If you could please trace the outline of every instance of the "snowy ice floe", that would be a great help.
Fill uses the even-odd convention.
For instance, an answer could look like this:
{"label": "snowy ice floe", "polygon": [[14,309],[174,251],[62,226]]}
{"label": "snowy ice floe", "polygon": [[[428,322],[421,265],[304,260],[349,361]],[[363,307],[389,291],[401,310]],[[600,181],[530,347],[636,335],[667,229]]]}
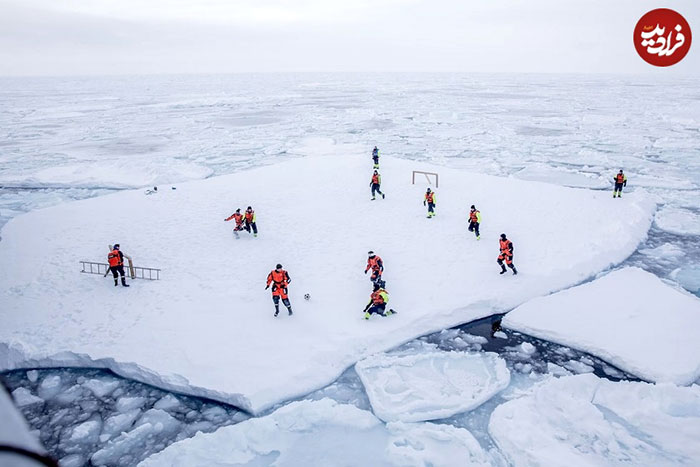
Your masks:
{"label": "snowy ice floe", "polygon": [[357,363],[355,368],[365,387],[374,412],[381,420],[411,422],[446,418],[458,413],[474,409],[508,386],[510,379],[510,373],[506,366],[506,362],[494,353],[434,352],[400,355],[377,354]]}
{"label": "snowy ice floe", "polygon": [[700,328],[700,300],[682,291],[672,288],[653,275],[637,268],[624,268],[589,283],[548,296],[531,300],[506,315],[501,324],[505,327],[587,352],[603,359],[623,370],[650,381],[669,381],[679,384],[690,384],[700,377],[700,341],[693,330]]}
{"label": "snowy ice floe", "polygon": [[659,210],[655,216],[655,222],[656,226],[665,231],[681,235],[700,235],[700,214],[689,210],[670,206],[666,206]]}
{"label": "snowy ice floe", "polygon": [[670,276],[675,280],[683,287],[687,290],[697,295],[700,295],[700,266],[695,266],[691,265],[680,268],[672,272]]}
{"label": "snowy ice floe", "polygon": [[251,419],[236,425],[222,428],[211,434],[198,433],[195,437],[178,442],[142,462],[141,467],[166,466],[170,467],[227,465],[321,466],[326,465],[351,466],[368,465],[375,466],[452,465],[457,460],[460,465],[491,465],[491,457],[479,444],[469,431],[451,426],[428,423],[412,423],[393,422],[386,425],[369,412],[327,399],[293,402],[264,417]]}
{"label": "snowy ice floe", "polygon": [[534,388],[529,395],[504,403],[494,410],[489,423],[489,433],[510,463],[515,466],[584,466],[640,465],[647,466],[697,465],[700,458],[700,386],[678,387],[668,383],[656,384],[637,382],[612,382],[589,374],[551,379]]}
{"label": "snowy ice floe", "polygon": [[[257,413],[283,400],[297,397],[329,384],[355,362],[419,336],[510,309],[534,297],[571,286],[628,257],[646,236],[656,205],[638,192],[615,201],[606,193],[489,176],[386,157],[381,157],[384,199],[370,201],[371,158],[331,153],[332,146],[323,142],[324,157],[309,157],[186,184],[147,197],[138,189],[34,211],[13,219],[3,227],[0,255],[0,369],[76,366],[106,367],[123,376],[174,391],[213,398]],[[110,278],[79,273],[79,259],[106,261],[107,245],[117,241],[137,265],[162,268],[160,282],[132,281],[129,290],[113,286]],[[391,307],[400,312],[394,317],[363,320],[360,313],[371,292],[369,280],[363,273],[369,248],[383,257]],[[275,319],[269,291],[263,290],[266,276],[278,261],[291,273],[290,297],[296,314]],[[222,221],[237,208],[255,207],[260,236],[234,239],[231,224]],[[411,184],[411,170],[439,171],[436,217],[428,220],[422,202],[426,184]],[[521,275],[498,275],[498,235],[505,231],[515,244],[515,261]],[[482,211],[482,239],[478,243],[466,229],[467,210],[472,203]],[[375,219],[382,228],[368,228],[367,219]]]}
{"label": "snowy ice floe", "polygon": [[194,163],[178,161],[172,161],[166,165],[148,158],[141,158],[125,157],[108,163],[92,164],[85,162],[77,164],[53,166],[25,174],[3,174],[0,178],[0,182],[4,182],[14,186],[39,188],[43,187],[90,188],[132,188],[174,183],[202,179],[212,175],[212,169]]}
{"label": "snowy ice floe", "polygon": [[524,180],[537,181],[572,187],[599,189],[612,188],[612,181],[606,177],[602,177],[596,174],[559,168],[544,164],[539,165],[531,164],[523,169],[515,173],[514,177]]}

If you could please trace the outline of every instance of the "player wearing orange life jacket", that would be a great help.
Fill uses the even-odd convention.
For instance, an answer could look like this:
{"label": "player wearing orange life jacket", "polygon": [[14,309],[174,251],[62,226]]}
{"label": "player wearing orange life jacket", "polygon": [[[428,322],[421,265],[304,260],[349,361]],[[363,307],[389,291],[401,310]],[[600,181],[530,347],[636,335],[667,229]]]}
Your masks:
{"label": "player wearing orange life jacket", "polygon": [[477,210],[474,205],[471,205],[469,216],[469,225],[468,229],[470,232],[474,231],[476,236],[476,240],[480,240],[479,226],[481,222],[481,216],[480,211]]}
{"label": "player wearing orange life jacket", "polygon": [[624,174],[622,168],[614,178],[614,182],[615,184],[613,198],[617,197],[621,198],[623,186],[626,186],[627,178]]}
{"label": "player wearing orange life jacket", "polygon": [[498,257],[497,263],[501,266],[502,270],[499,274],[503,274],[506,272],[506,268],[503,264],[504,259],[508,267],[512,269],[514,275],[518,273],[512,261],[513,257],[513,250],[514,250],[512,242],[506,238],[506,234],[501,234],[499,242],[500,254]]}
{"label": "player wearing orange life jacket", "polygon": [[385,194],[380,190],[381,180],[381,175],[375,169],[370,182],[372,196],[371,200],[375,200],[375,193],[379,193],[384,200]]}
{"label": "player wearing orange life jacket", "polygon": [[423,203],[425,207],[426,203],[428,208],[428,213],[427,218],[431,218],[435,216],[435,212],[434,210],[436,202],[436,198],[435,193],[429,187],[425,194]]}
{"label": "player wearing orange life jacket", "polygon": [[385,310],[389,300],[388,292],[383,287],[383,285],[378,282],[374,284],[373,291],[370,297],[370,300],[363,311],[364,311],[364,318],[369,319],[372,314],[379,314],[383,316],[389,316],[396,313],[393,309]]}
{"label": "player wearing orange life jacket", "polygon": [[225,219],[225,221],[229,221],[233,219],[235,220],[235,226],[233,230],[234,235],[239,238],[238,232],[244,229],[243,228],[244,216],[240,212],[240,207],[232,215]]}
{"label": "player wearing orange life jacket", "polygon": [[248,206],[244,214],[244,222],[245,224],[244,229],[250,233],[252,228],[252,230],[254,237],[257,237],[258,233],[256,222],[256,216],[254,211],[251,206]]}
{"label": "player wearing orange life jacket", "polygon": [[129,287],[125,280],[125,274],[123,266],[123,254],[120,250],[120,244],[114,244],[112,251],[108,255],[109,268],[112,273],[114,280],[114,285],[118,287],[118,275],[122,276],[121,277],[121,282],[124,287]]}
{"label": "player wearing orange life jacket", "polygon": [[381,280],[381,276],[384,270],[383,263],[382,259],[372,251],[368,251],[368,256],[367,265],[365,270],[365,274],[371,269],[372,271],[371,280],[373,283]]}
{"label": "player wearing orange life jacket", "polygon": [[280,298],[287,309],[290,316],[293,314],[288,296],[288,285],[291,281],[288,272],[283,269],[281,264],[277,264],[275,269],[268,274],[267,280],[266,291],[272,283],[272,296],[275,308],[274,316],[277,317],[279,313],[279,304]]}

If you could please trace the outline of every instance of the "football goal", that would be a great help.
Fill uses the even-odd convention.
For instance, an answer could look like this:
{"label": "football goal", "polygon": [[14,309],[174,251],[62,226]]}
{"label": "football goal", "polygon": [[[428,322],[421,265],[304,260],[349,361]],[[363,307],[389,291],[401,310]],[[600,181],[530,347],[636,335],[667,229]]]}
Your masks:
{"label": "football goal", "polygon": [[432,184],[431,177],[434,177],[435,185],[436,188],[439,187],[439,177],[437,173],[432,172],[418,171],[414,170],[413,172],[412,170],[412,184],[416,184],[416,175],[418,175],[423,174],[425,177],[429,185]]}

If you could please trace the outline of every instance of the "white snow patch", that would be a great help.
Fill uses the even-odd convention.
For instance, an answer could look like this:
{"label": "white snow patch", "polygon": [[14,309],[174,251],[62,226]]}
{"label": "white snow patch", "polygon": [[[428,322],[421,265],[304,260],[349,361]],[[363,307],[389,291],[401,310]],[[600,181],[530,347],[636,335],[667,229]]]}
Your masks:
{"label": "white snow patch", "polygon": [[[171,390],[221,400],[255,412],[329,384],[354,362],[422,335],[510,309],[534,297],[572,286],[630,256],[647,233],[655,206],[647,197],[636,193],[614,202],[609,194],[489,176],[382,156],[384,200],[369,201],[370,159],[324,151],[327,157],[308,157],[183,185],[147,197],[138,189],[34,211],[10,220],[2,230],[0,281],[0,371],[22,367],[63,366],[107,367],[124,376]],[[79,273],[78,259],[106,260],[107,245],[117,241],[138,265],[162,268],[161,282],[131,281],[131,289],[111,286],[111,279]],[[363,321],[360,312],[372,290],[363,272],[369,248],[378,252],[385,262],[385,278],[397,316]],[[289,293],[296,315],[273,320],[270,293],[263,290],[267,273],[280,261],[293,277]],[[410,184],[411,170],[440,171],[437,218],[426,220],[422,199],[426,186]],[[260,237],[233,239],[231,224],[222,221],[236,209],[251,204],[256,210]],[[515,263],[524,274],[498,276],[498,235],[505,230],[516,247]],[[480,243],[466,232],[465,211],[474,202],[484,215]],[[382,218],[382,235],[354,220],[369,217]],[[426,265],[440,264],[425,280]],[[298,215],[312,212],[301,226]],[[542,218],[548,219],[548,229],[541,229]],[[304,301],[303,294],[310,293],[314,300]]]}
{"label": "white snow patch", "polygon": [[510,379],[510,374],[503,359],[494,353],[430,352],[410,355],[392,355],[378,354],[356,363],[355,368],[365,388],[374,412],[383,421],[403,421],[410,422],[439,419],[474,409],[508,386]]}
{"label": "white snow patch", "polygon": [[[692,330],[700,328],[700,300],[682,291],[672,288],[653,275],[637,268],[623,268],[592,282],[545,297],[531,300],[506,315],[502,322],[503,326],[595,355],[625,371],[651,381],[669,381],[689,385],[700,377],[700,340]],[[576,372],[580,365],[574,364],[569,368]]]}
{"label": "white snow patch", "polygon": [[192,438],[178,442],[141,462],[140,467],[166,466],[171,467],[229,465],[313,466],[317,465],[360,466],[389,466],[452,465],[458,458],[460,465],[491,466],[491,457],[479,445],[469,431],[451,426],[428,423],[411,424],[396,421],[385,425],[372,414],[350,405],[343,405],[329,399],[317,401],[301,401],[291,403],[264,417],[250,419],[239,424],[225,427],[208,434],[199,433]]}
{"label": "white snow patch", "polygon": [[656,226],[665,231],[681,235],[700,235],[700,215],[692,211],[685,209],[669,206],[665,206],[656,213],[655,218],[655,222]]}
{"label": "white snow patch", "polygon": [[495,409],[489,423],[489,433],[513,466],[556,466],[641,465],[650,466],[697,465],[700,455],[700,386],[678,387],[671,384],[652,384],[636,382],[612,382],[589,375],[552,378],[535,387],[530,395],[506,402]]}

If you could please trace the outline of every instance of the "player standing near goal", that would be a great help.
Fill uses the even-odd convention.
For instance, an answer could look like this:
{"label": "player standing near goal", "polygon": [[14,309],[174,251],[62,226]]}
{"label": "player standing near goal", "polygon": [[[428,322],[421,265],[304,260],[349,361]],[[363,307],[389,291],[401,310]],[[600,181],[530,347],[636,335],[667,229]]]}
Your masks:
{"label": "player standing near goal", "polygon": [[423,203],[425,207],[426,203],[428,208],[428,213],[427,218],[431,218],[435,216],[435,213],[434,209],[436,204],[436,200],[435,193],[428,187],[424,197],[424,201]]}

